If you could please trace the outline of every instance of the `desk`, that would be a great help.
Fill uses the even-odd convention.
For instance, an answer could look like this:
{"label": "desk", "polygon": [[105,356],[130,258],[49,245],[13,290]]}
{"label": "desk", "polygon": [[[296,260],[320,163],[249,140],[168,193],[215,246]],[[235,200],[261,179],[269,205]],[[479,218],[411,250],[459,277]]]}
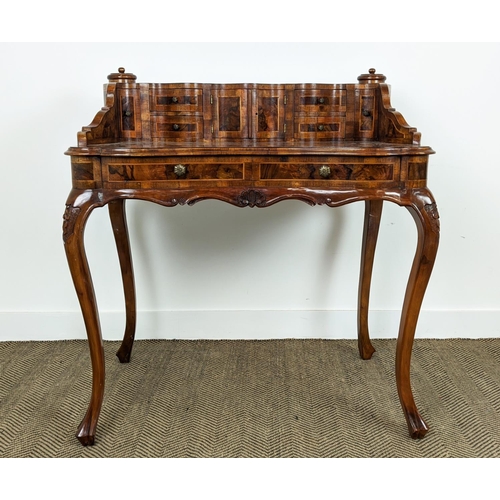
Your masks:
{"label": "desk", "polygon": [[136,306],[134,280],[124,201],[137,198],[167,206],[190,205],[206,199],[220,200],[238,207],[267,207],[284,200],[297,199],[312,205],[338,206],[361,200],[365,205],[358,306],[358,342],[360,357],[368,360],[374,352],[368,333],[368,312],[371,276],[383,202],[392,202],[409,210],[416,224],[418,235],[417,246],[404,300],[396,351],[396,386],[411,438],[422,438],[428,429],[415,404],[410,382],[410,365],[413,340],[421,305],[437,253],[439,237],[439,218],[435,201],[427,186],[427,165],[432,149],[420,145],[420,136],[391,105],[386,77],[373,69],[358,77],[358,84],[160,84],[136,83],[136,76],[119,67],[118,72],[110,74],[104,87],[105,105],[97,114],[91,124],[78,133],[78,146],[69,148],[66,154],[71,157],[73,187],[67,200],[63,224],[63,238],[68,262],[86,326],[92,366],[92,392],[88,410],[77,431],[77,437],[83,445],[93,445],[104,393],[105,365],[99,316],[84,244],[85,225],[93,209],[107,205],[117,246],[123,282],[126,308],[126,326],[123,341],[117,355],[121,362],[129,362],[135,334]]}

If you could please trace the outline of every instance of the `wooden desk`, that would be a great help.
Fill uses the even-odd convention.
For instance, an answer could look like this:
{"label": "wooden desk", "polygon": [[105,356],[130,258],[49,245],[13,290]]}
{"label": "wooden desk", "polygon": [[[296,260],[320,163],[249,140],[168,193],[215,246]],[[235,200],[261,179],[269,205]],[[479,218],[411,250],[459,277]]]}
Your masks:
{"label": "wooden desk", "polygon": [[94,208],[108,206],[121,266],[126,306],[126,327],[122,345],[116,354],[121,362],[129,362],[135,333],[136,311],[134,280],[125,213],[125,199],[148,200],[165,206],[188,205],[207,199],[217,199],[239,207],[266,207],[286,199],[299,199],[311,205],[337,206],[363,200],[365,208],[358,309],[358,344],[361,357],[368,360],[374,352],[368,333],[368,311],[371,275],[383,201],[393,202],[410,210],[417,226],[418,242],[404,301],[396,352],[396,380],[399,396],[411,437],[422,438],[428,430],[415,405],[410,382],[410,360],[417,319],[436,256],[439,237],[439,219],[436,204],[426,184],[428,157],[434,151],[420,144],[420,136],[391,105],[386,78],[372,69],[358,78],[358,84],[141,84],[121,67],[117,73],[110,74],[105,89],[105,105],[97,114],[91,124],[78,133],[78,146],[69,148],[66,154],[71,157],[73,187],[68,198],[64,215],[63,236],[68,261],[87,331],[93,372],[91,400],[86,414],[77,431],[77,437],[84,446],[93,444],[104,392],[105,366],[99,316],[84,245],[84,226]]}

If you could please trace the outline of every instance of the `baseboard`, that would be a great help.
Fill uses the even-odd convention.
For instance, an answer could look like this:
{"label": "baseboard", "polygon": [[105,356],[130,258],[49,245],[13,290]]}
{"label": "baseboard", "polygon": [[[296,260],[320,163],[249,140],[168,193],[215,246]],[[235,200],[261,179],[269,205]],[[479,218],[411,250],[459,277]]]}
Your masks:
{"label": "baseboard", "polygon": [[[139,311],[136,339],[222,339],[315,338],[356,338],[356,311],[345,311],[243,311]],[[23,340],[57,340],[87,338],[80,312],[2,312],[0,316],[0,341]],[[475,338],[500,337],[500,310],[426,311],[422,310],[417,329],[417,338]],[[371,311],[370,316],[370,333],[372,338],[393,338],[397,337],[400,311]],[[101,312],[102,335],[105,340],[120,340],[124,327],[124,314],[120,312]]]}

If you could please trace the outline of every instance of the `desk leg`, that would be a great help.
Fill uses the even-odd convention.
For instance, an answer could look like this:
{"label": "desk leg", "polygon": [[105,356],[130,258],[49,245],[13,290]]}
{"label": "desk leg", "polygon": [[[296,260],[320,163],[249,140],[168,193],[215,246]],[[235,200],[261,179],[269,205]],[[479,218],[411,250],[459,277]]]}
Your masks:
{"label": "desk leg", "polygon": [[129,362],[135,336],[136,322],[136,301],[134,276],[125,210],[125,200],[119,199],[110,202],[108,206],[111,223],[118,253],[124,290],[126,313],[126,324],[125,331],[122,343],[116,354],[121,363],[125,363]]}
{"label": "desk leg", "polygon": [[427,432],[428,428],[418,411],[414,401],[410,383],[410,361],[415,331],[422,302],[431,274],[438,248],[440,228],[437,207],[431,193],[426,189],[421,189],[411,192],[411,204],[407,207],[414,219],[418,230],[417,248],[410,274],[404,301],[396,351],[396,381],[400,400],[407,423],[411,438],[423,438]]}
{"label": "desk leg", "polygon": [[370,341],[368,325],[369,298],[374,258],[381,217],[383,202],[382,200],[365,200],[365,211],[361,258],[361,264],[359,285],[358,292],[358,347],[361,358],[366,360],[371,358],[375,350]]}
{"label": "desk leg", "polygon": [[80,304],[87,333],[92,367],[92,390],[90,403],[85,416],[78,428],[76,436],[84,446],[93,444],[97,424],[103,400],[105,376],[104,352],[99,318],[93,285],[84,246],[84,230],[87,219],[94,207],[98,205],[94,199],[92,193],[85,192],[72,203],[67,205],[64,216],[63,231],[63,237],[66,254],[73,281]]}

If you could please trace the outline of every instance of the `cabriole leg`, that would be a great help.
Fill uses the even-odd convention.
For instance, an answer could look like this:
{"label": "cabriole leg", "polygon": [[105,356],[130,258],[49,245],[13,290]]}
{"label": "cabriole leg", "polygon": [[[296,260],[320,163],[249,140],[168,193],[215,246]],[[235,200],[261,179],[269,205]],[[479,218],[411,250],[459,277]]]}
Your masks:
{"label": "cabriole leg", "polygon": [[95,432],[103,400],[105,377],[105,367],[104,354],[100,323],[92,280],[84,246],[84,231],[86,222],[91,211],[98,205],[92,192],[84,191],[78,195],[69,197],[77,199],[68,202],[64,216],[63,229],[63,239],[68,263],[82,312],[87,334],[92,367],[92,389],[91,398],[87,412],[78,428],[76,436],[85,447],[94,443]]}
{"label": "cabriole leg", "polygon": [[358,347],[360,355],[362,359],[370,359],[375,351],[369,338],[368,319],[370,289],[375,250],[378,236],[383,204],[383,200],[365,200],[365,210],[364,225],[362,243],[360,275],[358,294]]}
{"label": "cabriole leg", "polygon": [[129,238],[126,219],[125,206],[125,200],[119,199],[110,202],[108,206],[111,223],[118,253],[122,277],[124,291],[126,314],[126,324],[125,331],[122,343],[116,354],[121,363],[129,362],[135,336],[136,322],[136,304],[135,285]]}
{"label": "cabriole leg", "polygon": [[416,327],[421,306],[427,285],[429,281],[438,249],[440,228],[437,207],[431,193],[426,189],[419,189],[411,192],[411,204],[407,207],[414,219],[418,230],[418,236],[417,247],[408,283],[403,306],[396,351],[396,381],[400,400],[407,423],[411,438],[423,438],[428,431],[428,427],[418,412],[413,396],[410,381],[410,367],[411,355]]}

